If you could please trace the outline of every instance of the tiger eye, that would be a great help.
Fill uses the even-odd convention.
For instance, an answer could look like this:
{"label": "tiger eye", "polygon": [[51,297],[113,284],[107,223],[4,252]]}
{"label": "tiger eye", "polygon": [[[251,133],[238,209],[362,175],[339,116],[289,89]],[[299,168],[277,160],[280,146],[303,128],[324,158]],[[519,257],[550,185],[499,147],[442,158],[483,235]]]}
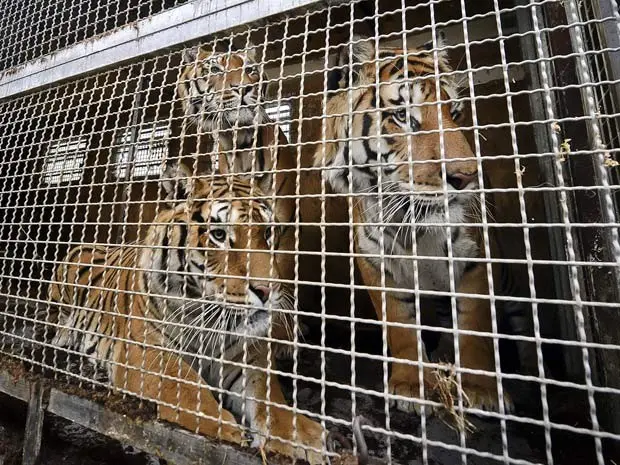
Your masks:
{"label": "tiger eye", "polygon": [[396,111],[395,115],[397,119],[403,122],[406,121],[407,117],[407,112],[404,108],[397,111]]}
{"label": "tiger eye", "polygon": [[210,233],[212,237],[215,241],[220,242],[224,241],[226,238],[226,231],[223,229],[212,229]]}

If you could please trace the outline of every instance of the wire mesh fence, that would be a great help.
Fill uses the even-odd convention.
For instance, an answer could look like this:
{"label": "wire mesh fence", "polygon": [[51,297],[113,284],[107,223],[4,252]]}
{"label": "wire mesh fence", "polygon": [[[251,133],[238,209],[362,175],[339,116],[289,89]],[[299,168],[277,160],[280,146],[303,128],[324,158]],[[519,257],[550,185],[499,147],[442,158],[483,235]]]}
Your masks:
{"label": "wire mesh fence", "polygon": [[10,68],[55,52],[63,48],[105,33],[186,2],[186,0],[142,0],[118,1],[82,0],[52,0],[40,2],[16,1],[7,0],[0,4],[3,14],[0,32],[3,38],[3,43],[0,47],[0,70],[5,70]]}
{"label": "wire mesh fence", "polygon": [[[361,463],[614,463],[620,453],[619,297],[618,184],[620,15],[615,1],[432,1],[412,2],[349,1],[320,3],[226,31],[205,31],[204,39],[0,101],[0,248],[0,354],[6,371],[35,375],[86,397],[96,392],[139,398],[146,415],[210,437],[320,464],[352,455]],[[2,22],[13,30],[2,49],[6,68],[182,3],[140,2],[111,12],[109,3],[29,5],[31,11],[16,22],[18,3],[5,9]],[[73,32],[57,35],[56,16]],[[42,22],[47,7],[59,13]]]}

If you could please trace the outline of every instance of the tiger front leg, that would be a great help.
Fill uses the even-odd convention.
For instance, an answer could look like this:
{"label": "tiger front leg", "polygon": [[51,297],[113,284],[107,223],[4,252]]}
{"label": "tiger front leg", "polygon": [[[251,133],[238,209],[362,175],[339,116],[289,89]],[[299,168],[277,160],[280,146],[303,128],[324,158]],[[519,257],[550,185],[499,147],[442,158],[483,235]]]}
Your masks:
{"label": "tiger front leg", "polygon": [[244,432],[230,412],[220,407],[212,393],[204,384],[198,373],[194,370],[180,357],[150,348],[146,349],[139,344],[124,344],[124,348],[116,357],[125,363],[117,366],[114,377],[116,386],[126,389],[145,399],[158,402],[159,419],[177,424],[192,432],[242,445],[245,441]]}
{"label": "tiger front leg", "polygon": [[233,415],[225,409],[220,408],[211,391],[205,386],[198,387],[185,380],[171,383],[164,382],[162,388],[162,401],[168,397],[168,403],[177,404],[179,408],[159,405],[159,415],[162,420],[174,422],[191,431],[195,431],[203,435],[237,444],[247,444],[243,430],[238,424]]}
{"label": "tiger front leg", "polygon": [[[459,333],[458,339],[461,364],[464,368],[483,370],[488,373],[482,374],[462,373],[462,386],[466,399],[466,403],[472,407],[488,410],[499,411],[499,398],[495,373],[494,350],[491,338],[477,335]],[[491,333],[492,329],[491,313],[489,300],[469,297],[463,297],[458,300],[459,313],[458,318],[458,329]],[[478,264],[463,275],[458,288],[458,293],[488,295],[489,292],[486,269],[485,264]],[[512,410],[513,404],[509,395],[504,389],[503,398],[505,407],[508,411]]]}
{"label": "tiger front leg", "polygon": [[[391,366],[391,375],[389,381],[389,393],[407,398],[394,400],[390,403],[401,411],[421,413],[423,407],[423,403],[412,399],[427,399],[431,397],[438,384],[437,373],[427,366],[422,366],[423,384],[420,384],[420,360],[424,362],[428,361],[423,345],[421,357],[418,351],[418,341],[419,333],[417,329],[397,326],[387,326],[387,341],[391,356],[400,360],[414,362],[414,364],[393,362]],[[398,299],[394,293],[385,291],[385,310],[387,323],[413,324],[409,304]],[[365,286],[381,287],[380,277],[374,267],[363,258],[359,257],[357,261]],[[368,290],[378,319],[382,321],[383,309],[382,292],[377,290]],[[423,392],[420,386],[424,387]]]}
{"label": "tiger front leg", "polygon": [[[275,374],[268,376],[266,372],[255,370],[248,377],[248,389],[250,394],[254,399],[246,403],[252,429],[256,432],[252,446],[261,448],[297,459],[305,460],[312,464],[322,464],[327,462],[324,452],[323,438],[327,438],[327,433],[319,423],[299,413],[294,412],[288,407],[279,382]],[[265,402],[267,398],[271,399],[269,405]],[[269,397],[267,390],[269,384]]]}

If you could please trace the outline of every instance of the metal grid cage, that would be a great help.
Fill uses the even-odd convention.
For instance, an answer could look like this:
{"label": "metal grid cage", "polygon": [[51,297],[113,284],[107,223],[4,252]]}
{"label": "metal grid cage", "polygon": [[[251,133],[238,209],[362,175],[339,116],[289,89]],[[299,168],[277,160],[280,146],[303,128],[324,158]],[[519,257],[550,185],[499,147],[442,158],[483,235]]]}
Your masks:
{"label": "metal grid cage", "polygon": [[[229,1],[256,14],[281,13],[239,26],[246,19],[197,8],[205,2],[107,2],[33,2],[25,15],[16,1],[3,10],[2,76],[0,80],[0,252],[0,365],[6,373],[87,398],[103,393],[117,397],[122,412],[138,397],[138,415],[149,421],[164,420],[213,439],[318,463],[430,463],[607,464],[620,457],[619,293],[618,180],[620,61],[620,14],[615,0],[555,1],[278,2],[277,10],[257,0],[248,5]],[[105,57],[105,47],[120,47],[127,27],[140,31],[153,16],[181,21],[151,49],[136,48],[135,56]],[[212,22],[199,34],[182,25],[185,6]],[[21,63],[66,47],[59,60]],[[82,40],[95,36],[92,54]]]}
{"label": "metal grid cage", "polygon": [[126,25],[143,18],[147,18],[160,12],[186,2],[188,0],[142,0],[120,1],[80,0],[50,0],[43,2],[13,1],[8,0],[0,3],[3,13],[0,33],[3,38],[3,43],[0,47],[0,70],[4,70],[47,55],[69,46]]}

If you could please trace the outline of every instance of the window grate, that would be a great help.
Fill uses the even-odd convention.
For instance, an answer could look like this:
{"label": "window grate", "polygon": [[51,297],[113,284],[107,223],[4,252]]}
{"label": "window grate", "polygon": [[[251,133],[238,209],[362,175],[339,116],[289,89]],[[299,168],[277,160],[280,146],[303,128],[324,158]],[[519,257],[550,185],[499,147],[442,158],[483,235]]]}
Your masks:
{"label": "window grate", "polygon": [[48,184],[56,184],[77,181],[81,179],[84,168],[85,150],[87,146],[85,138],[71,138],[52,143],[44,160],[44,182]]}
{"label": "window grate", "polygon": [[116,142],[119,146],[116,151],[117,163],[116,172],[116,176],[121,179],[125,179],[128,175],[128,171],[131,173],[129,177],[133,179],[152,176],[160,176],[162,173],[161,167],[166,157],[166,140],[169,135],[169,131],[165,122],[161,123],[154,122],[138,129],[135,143],[132,143],[132,136],[133,132],[132,128],[126,128],[118,138]]}
{"label": "window grate", "polygon": [[270,118],[274,122],[278,123],[278,127],[282,130],[287,140],[290,140],[290,129],[291,113],[291,109],[290,105],[286,103],[282,103],[282,104],[274,106],[274,105],[267,106],[265,109],[267,114]]}

